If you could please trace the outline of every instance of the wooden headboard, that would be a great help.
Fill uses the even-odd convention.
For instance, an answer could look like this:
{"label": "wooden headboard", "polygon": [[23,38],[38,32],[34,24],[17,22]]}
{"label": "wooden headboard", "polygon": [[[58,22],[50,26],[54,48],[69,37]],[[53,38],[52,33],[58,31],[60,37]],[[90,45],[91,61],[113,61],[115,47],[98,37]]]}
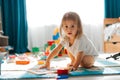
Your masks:
{"label": "wooden headboard", "polygon": [[105,18],[104,21],[104,25],[118,23],[116,22],[120,22],[120,19],[116,18]]}

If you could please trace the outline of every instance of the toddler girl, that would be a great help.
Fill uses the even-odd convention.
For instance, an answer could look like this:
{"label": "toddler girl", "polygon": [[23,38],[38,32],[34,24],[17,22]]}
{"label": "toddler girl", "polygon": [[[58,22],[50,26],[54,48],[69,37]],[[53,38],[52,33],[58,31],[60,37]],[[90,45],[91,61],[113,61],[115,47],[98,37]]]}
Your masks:
{"label": "toddler girl", "polygon": [[82,26],[80,18],[78,14],[74,12],[68,12],[66,13],[65,13],[62,19],[62,21],[60,27],[61,41],[58,45],[51,53],[46,60],[46,61],[45,65],[40,67],[41,68],[45,68],[50,69],[50,60],[59,53],[59,52],[64,46],[67,50],[69,58],[70,56],[71,61],[70,65],[69,63],[67,67],[69,70],[75,70],[80,66],[87,68],[88,68],[92,67],[95,61],[95,59],[98,55],[97,51],[94,45],[91,40],[87,38],[87,37],[83,32]]}

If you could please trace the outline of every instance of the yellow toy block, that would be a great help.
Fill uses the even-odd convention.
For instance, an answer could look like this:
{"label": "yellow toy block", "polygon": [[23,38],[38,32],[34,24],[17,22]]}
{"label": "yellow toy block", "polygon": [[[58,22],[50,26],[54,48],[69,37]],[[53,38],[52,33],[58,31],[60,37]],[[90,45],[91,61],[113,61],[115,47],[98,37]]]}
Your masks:
{"label": "yellow toy block", "polygon": [[54,43],[59,44],[60,40],[60,39],[54,41],[56,42]]}
{"label": "yellow toy block", "polygon": [[59,31],[58,27],[57,26],[54,30],[53,34],[56,35]]}

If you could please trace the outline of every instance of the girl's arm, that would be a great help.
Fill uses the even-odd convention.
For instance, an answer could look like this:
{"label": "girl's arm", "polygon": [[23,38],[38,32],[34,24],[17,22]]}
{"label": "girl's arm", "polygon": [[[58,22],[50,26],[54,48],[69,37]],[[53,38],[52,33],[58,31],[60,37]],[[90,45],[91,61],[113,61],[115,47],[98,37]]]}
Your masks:
{"label": "girl's arm", "polygon": [[75,58],[73,54],[69,52],[68,53],[69,58],[70,56],[71,61],[70,65],[67,66],[73,65],[73,64],[75,60]]}
{"label": "girl's arm", "polygon": [[68,65],[68,70],[72,71],[70,70],[76,70],[80,64],[82,60],[82,59],[84,56],[84,55],[83,51],[81,51],[75,56],[76,57],[72,56],[71,52],[69,55],[70,56],[72,61],[71,60],[71,65]]}
{"label": "girl's arm", "polygon": [[59,53],[63,46],[61,44],[57,44],[59,45],[54,49],[53,50],[49,55],[46,61],[46,62],[45,66],[40,67],[42,68],[45,68],[50,69],[50,60]]}
{"label": "girl's arm", "polygon": [[61,44],[57,44],[59,45],[51,52],[51,55],[50,53],[46,61],[47,62],[51,61],[49,60],[51,59],[59,53],[63,46]]}
{"label": "girl's arm", "polygon": [[73,65],[74,70],[76,70],[80,64],[82,60],[85,55],[83,51],[81,51],[76,55],[74,64]]}

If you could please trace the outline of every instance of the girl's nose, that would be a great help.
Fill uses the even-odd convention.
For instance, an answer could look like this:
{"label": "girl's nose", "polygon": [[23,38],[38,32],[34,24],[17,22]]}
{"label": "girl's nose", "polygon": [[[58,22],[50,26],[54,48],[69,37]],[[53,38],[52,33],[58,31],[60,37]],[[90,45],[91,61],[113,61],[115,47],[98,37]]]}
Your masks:
{"label": "girl's nose", "polygon": [[68,29],[72,29],[71,25],[70,27],[69,25]]}

